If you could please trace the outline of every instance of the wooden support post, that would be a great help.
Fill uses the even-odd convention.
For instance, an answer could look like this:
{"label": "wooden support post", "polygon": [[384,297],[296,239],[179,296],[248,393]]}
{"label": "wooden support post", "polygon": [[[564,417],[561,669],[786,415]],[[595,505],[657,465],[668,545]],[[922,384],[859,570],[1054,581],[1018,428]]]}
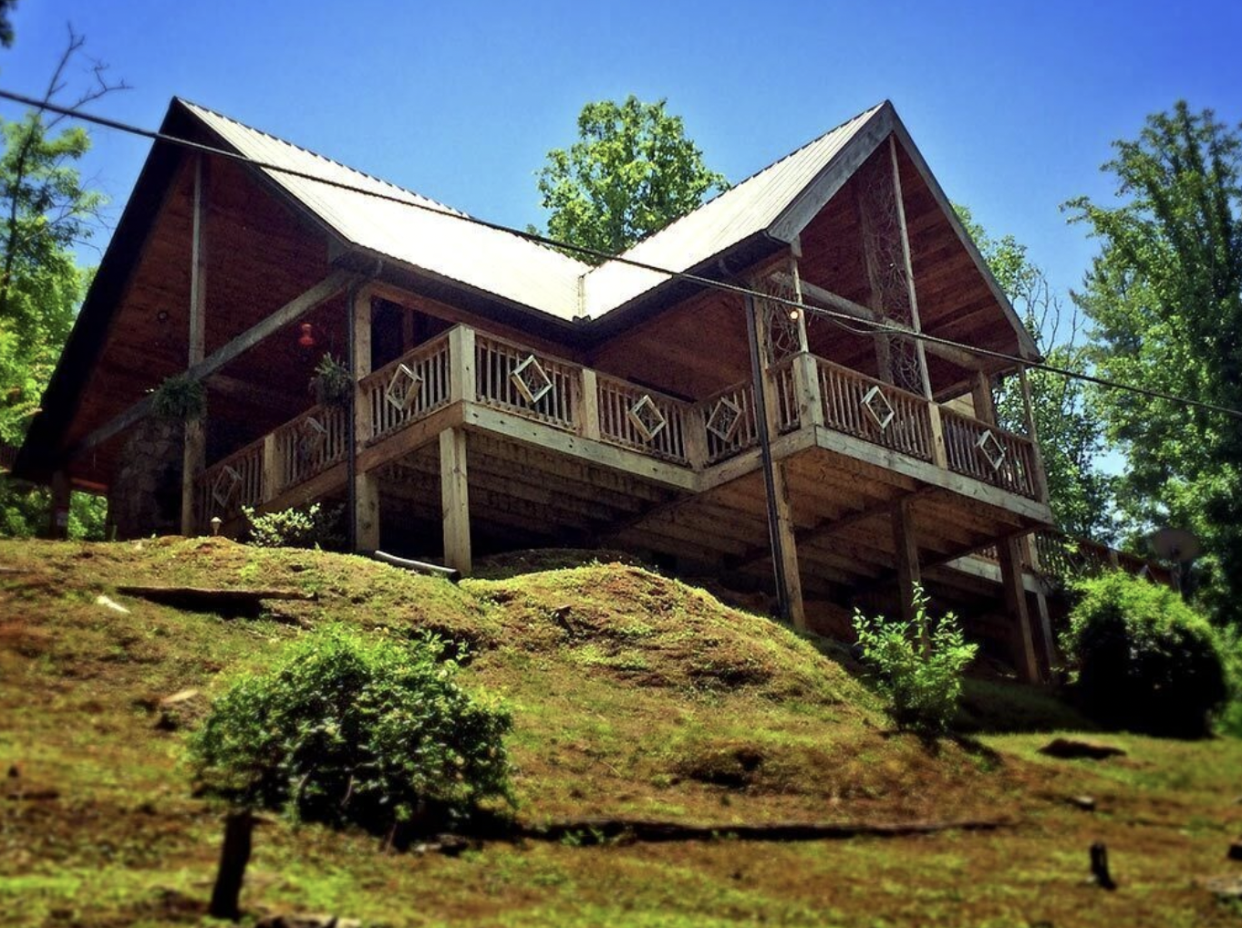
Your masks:
{"label": "wooden support post", "polygon": [[46,533],[46,537],[53,539],[63,539],[68,537],[68,526],[72,492],[71,483],[67,473],[63,471],[57,471],[52,474],[51,485],[51,494]]}
{"label": "wooden support post", "polygon": [[466,401],[473,402],[476,396],[476,351],[474,330],[463,325],[459,325],[449,331],[450,402]]}
{"label": "wooden support post", "polygon": [[380,549],[380,538],[381,520],[378,478],[372,473],[359,473],[355,479],[356,532],[355,547],[358,552],[373,552]]}
{"label": "wooden support post", "polygon": [[1034,416],[1030,384],[1026,368],[1024,365],[1019,371],[1020,383],[1023,398],[1024,414],[1028,436],[1032,444],[1032,452],[1034,472],[1034,482],[1038,497],[1042,502],[1047,502],[1049,498],[1046,472],[1043,461],[1037,426]]}
{"label": "wooden support post", "polygon": [[[824,426],[825,420],[818,366],[810,351],[806,312],[799,312],[797,322],[799,345],[799,353],[793,360],[792,374],[801,427]],[[797,244],[790,260],[790,275],[796,299],[800,304],[804,302],[797,258],[801,247]]]}
{"label": "wooden support post", "polygon": [[688,462],[697,471],[701,471],[707,466],[708,454],[708,447],[706,425],[706,413],[701,405],[696,405],[687,410],[685,421],[685,430],[684,441]]}
{"label": "wooden support post", "polygon": [[[912,518],[912,500],[908,497],[902,497],[892,508],[891,522],[896,556],[896,565],[901,614],[903,620],[910,622],[915,618],[916,612],[914,596],[916,587],[921,581],[918,546]],[[923,644],[927,645],[925,638]]]}
{"label": "wooden support post", "polygon": [[575,421],[577,422],[579,434],[586,438],[599,441],[600,437],[600,425],[597,374],[593,369],[583,368],[580,373],[580,381],[576,384],[577,390],[574,400],[576,407]]}
{"label": "wooden support post", "polygon": [[788,598],[789,619],[797,631],[808,631],[797,552],[796,531],[792,503],[789,496],[784,462],[776,462],[773,467],[777,516],[777,528],[781,540],[780,548]]}
{"label": "wooden support post", "polygon": [[[868,304],[876,320],[882,323],[886,321],[884,311],[880,261],[875,252],[872,220],[860,189],[856,202],[860,226],[864,258],[869,286]],[[876,332],[873,337],[877,362],[877,378],[886,383],[893,384],[893,374],[890,338],[889,334],[882,332]]]}
{"label": "wooden support post", "polygon": [[1041,669],[1045,679],[1051,679],[1053,670],[1057,662],[1057,649],[1051,626],[1051,618],[1047,598],[1044,589],[1044,581],[1034,532],[1022,537],[1024,558],[1036,580],[1035,600],[1038,615],[1041,644]]}
{"label": "wooden support post", "polygon": [[368,399],[359,383],[371,373],[373,316],[372,293],[368,287],[362,287],[357,290],[351,310],[351,323],[354,327],[352,369],[356,381],[354,406],[355,440],[360,448],[372,437],[372,410]]}
{"label": "wooden support post", "polygon": [[402,316],[402,354],[407,353],[415,347],[416,332],[415,329],[415,311],[407,307],[401,308]]}
{"label": "wooden support post", "polygon": [[378,480],[374,475],[358,471],[356,454],[372,436],[372,408],[361,381],[370,374],[372,356],[373,305],[371,288],[364,286],[355,291],[350,313],[350,323],[352,327],[352,370],[355,380],[353,407],[353,440],[350,450],[355,456],[351,464],[352,484],[349,503],[353,506],[351,529],[353,549],[358,552],[370,552],[379,549],[380,524]]}
{"label": "wooden support post", "polygon": [[[893,187],[908,294],[911,317],[911,326],[916,333],[922,332],[911,256],[897,152],[896,135],[889,135],[889,142]],[[933,393],[931,388],[923,339],[915,339],[914,345],[924,396],[929,402],[933,400]]]}
{"label": "wooden support post", "polygon": [[990,377],[983,371],[976,371],[972,386],[972,401],[976,419],[990,425],[996,424],[996,416],[991,381]]}
{"label": "wooden support post", "polygon": [[[194,167],[191,268],[187,367],[191,368],[203,361],[205,353],[205,322],[207,277],[206,270],[206,188],[204,155],[196,156]],[[185,422],[182,478],[181,533],[187,537],[197,532],[195,506],[196,482],[206,465],[206,447],[205,424],[201,418]]]}
{"label": "wooden support post", "polygon": [[942,469],[948,469],[949,465],[940,406],[934,400],[928,402],[928,410],[931,427],[932,449],[933,462]]}
{"label": "wooden support post", "polygon": [[281,460],[279,443],[275,432],[265,434],[263,441],[262,464],[262,492],[261,496],[264,503],[271,501],[277,496],[283,487],[283,461]]}
{"label": "wooden support post", "polygon": [[467,456],[467,433],[459,428],[450,428],[440,433],[440,472],[445,566],[458,570],[464,575],[468,575],[472,568]]}
{"label": "wooden support post", "polygon": [[1026,682],[1035,683],[1041,679],[1025,591],[1022,560],[1017,537],[1012,536],[998,541],[999,564],[1005,604],[1010,622],[1012,660],[1019,677]]}

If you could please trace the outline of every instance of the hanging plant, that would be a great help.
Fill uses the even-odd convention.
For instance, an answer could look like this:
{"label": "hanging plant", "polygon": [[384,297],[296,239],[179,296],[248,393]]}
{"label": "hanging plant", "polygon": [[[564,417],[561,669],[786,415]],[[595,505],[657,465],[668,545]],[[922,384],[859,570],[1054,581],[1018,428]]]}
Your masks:
{"label": "hanging plant", "polygon": [[206,392],[201,382],[191,379],[183,374],[167,378],[156,388],[151,391],[152,399],[152,411],[156,417],[167,420],[187,422],[202,419],[206,411]]}
{"label": "hanging plant", "polygon": [[348,405],[354,389],[354,382],[350,371],[341,361],[330,354],[325,354],[316,365],[314,375],[311,379],[309,388],[318,403],[322,405],[342,407]]}

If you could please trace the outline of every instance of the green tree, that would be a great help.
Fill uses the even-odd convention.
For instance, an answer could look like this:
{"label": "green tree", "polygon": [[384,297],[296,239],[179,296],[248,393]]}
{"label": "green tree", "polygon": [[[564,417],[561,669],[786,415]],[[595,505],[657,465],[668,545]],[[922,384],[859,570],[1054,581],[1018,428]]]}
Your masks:
{"label": "green tree", "polygon": [[[1084,382],[1034,369],[1028,373],[1032,404],[1032,411],[1047,476],[1050,504],[1059,527],[1067,533],[1111,543],[1115,533],[1113,517],[1116,478],[1100,469],[1099,462],[1105,450],[1103,423]],[[1061,299],[1051,286],[1044,271],[1030,259],[1027,248],[1011,235],[993,239],[973,218],[969,210],[958,205],[957,211],[1000,285],[1035,338],[1038,349],[1050,365],[1085,373],[1090,365],[1077,311],[1066,313]],[[1017,378],[1010,378],[997,389],[997,412],[1002,425],[1016,432],[1025,430],[1024,402]]]}
{"label": "green tree", "polygon": [[[578,117],[579,140],[568,149],[552,149],[537,179],[543,207],[550,211],[546,234],[551,238],[611,255],[617,254],[698,207],[711,192],[729,188],[724,176],[707,168],[699,148],[685,136],[682,118],[666,113],[666,100],[645,104],[632,95],[623,102],[605,101],[587,103]],[[600,261],[573,251],[573,255],[596,264]]]}
{"label": "green tree", "polygon": [[[36,109],[17,121],[0,120],[0,334],[0,443],[20,445],[32,416],[39,411],[41,399],[69,333],[92,272],[79,267],[74,249],[88,242],[98,227],[104,197],[83,185],[78,164],[91,146],[88,134],[81,127],[59,128],[60,118]],[[46,514],[46,494],[5,480],[0,487],[0,533],[32,535]],[[43,98],[47,103],[64,94],[71,65],[81,54],[86,40],[70,30],[67,45],[49,81]],[[76,499],[70,529],[85,535],[102,533],[102,505]],[[95,61],[91,86],[71,102],[79,106],[125,86],[107,81],[107,65]]]}
{"label": "green tree", "polygon": [[[1102,167],[1114,177],[1121,206],[1102,206],[1083,196],[1066,204],[1077,221],[1085,222],[1101,247],[1075,300],[1093,323],[1091,359],[1103,375],[1122,382],[1195,398],[1239,410],[1242,404],[1242,134],[1217,121],[1211,109],[1196,113],[1182,100],[1171,111],[1150,116],[1137,139],[1115,142],[1116,157]],[[1179,403],[1127,393],[1101,391],[1097,397],[1110,437],[1127,451],[1128,468],[1121,484],[1120,502],[1136,536],[1163,523],[1189,528],[1202,537],[1209,555],[1200,562],[1203,598],[1219,619],[1242,625],[1242,420]]]}

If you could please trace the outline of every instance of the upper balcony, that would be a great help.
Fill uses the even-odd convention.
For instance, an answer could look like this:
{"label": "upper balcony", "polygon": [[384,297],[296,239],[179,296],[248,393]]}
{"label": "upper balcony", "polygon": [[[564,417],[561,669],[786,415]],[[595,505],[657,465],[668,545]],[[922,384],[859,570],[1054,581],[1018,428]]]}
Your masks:
{"label": "upper balcony", "polygon": [[[445,429],[459,426],[581,460],[684,495],[704,492],[758,470],[759,429],[753,383],[746,381],[692,403],[531,348],[459,325],[360,379],[358,387],[356,438],[359,471],[371,471],[414,451]],[[766,371],[773,456],[780,461],[816,449],[907,488],[936,488],[969,501],[1017,513],[1032,524],[1047,521],[1046,492],[1035,446],[1031,440],[804,351],[786,358]],[[232,523],[246,506],[279,508],[337,492],[344,482],[350,431],[347,408],[316,406],[209,467],[197,479],[197,514],[202,526],[215,516]]]}

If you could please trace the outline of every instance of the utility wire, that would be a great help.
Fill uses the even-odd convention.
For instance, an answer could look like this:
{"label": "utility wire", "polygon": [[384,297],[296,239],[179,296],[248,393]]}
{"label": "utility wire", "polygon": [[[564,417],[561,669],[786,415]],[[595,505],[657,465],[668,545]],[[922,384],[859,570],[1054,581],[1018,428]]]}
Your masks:
{"label": "utility wire", "polygon": [[[0,88],[0,98],[92,124],[257,168],[394,203],[517,237],[541,245],[631,267],[735,295],[758,299],[831,320],[856,334],[889,334],[950,348],[1110,389],[1168,401],[1217,413],[1242,420],[1242,410],[1148,388],[1139,387],[1006,353],[866,319],[688,272],[672,270],[622,256],[613,255],[584,246],[556,240],[534,232],[513,228],[457,212],[429,201],[421,202],[352,184],[175,136],[9,91]],[[866,328],[865,333],[854,327],[860,324]]]}

